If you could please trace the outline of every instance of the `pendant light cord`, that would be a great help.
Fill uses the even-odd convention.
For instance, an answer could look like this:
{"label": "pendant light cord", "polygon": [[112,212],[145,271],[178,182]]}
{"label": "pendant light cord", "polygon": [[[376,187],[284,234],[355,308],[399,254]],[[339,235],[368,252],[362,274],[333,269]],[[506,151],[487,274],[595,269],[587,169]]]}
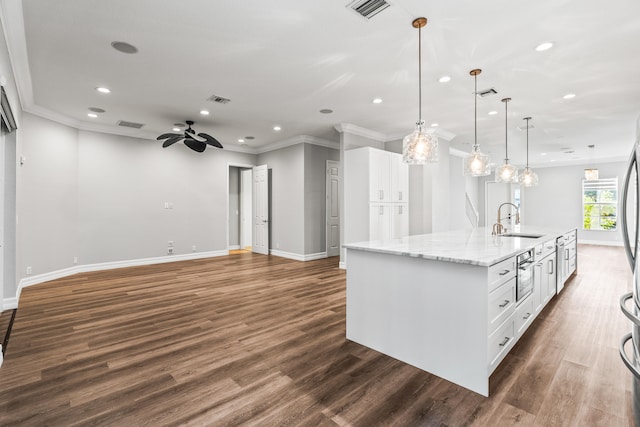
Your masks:
{"label": "pendant light cord", "polygon": [[419,52],[418,56],[419,58],[419,116],[418,122],[419,124],[422,120],[421,108],[422,100],[421,102],[422,96],[422,91],[421,78],[422,74],[421,67],[421,27],[418,28],[419,32],[419,44],[418,48]]}
{"label": "pendant light cord", "polygon": [[508,112],[508,104],[509,98],[507,98],[503,100],[505,103],[505,163],[508,162],[508,126],[507,122]]}
{"label": "pendant light cord", "polygon": [[527,149],[526,158],[526,166],[527,170],[529,168],[528,163],[528,141],[529,123],[529,118],[524,119],[527,121],[526,134],[526,151]]}
{"label": "pendant light cord", "polygon": [[477,149],[477,74],[474,74],[474,127],[474,150]]}

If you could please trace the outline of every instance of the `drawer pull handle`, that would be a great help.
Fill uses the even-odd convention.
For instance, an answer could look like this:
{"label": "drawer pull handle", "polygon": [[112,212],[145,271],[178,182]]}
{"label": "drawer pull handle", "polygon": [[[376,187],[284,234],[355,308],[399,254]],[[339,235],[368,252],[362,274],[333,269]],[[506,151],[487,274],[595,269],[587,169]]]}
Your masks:
{"label": "drawer pull handle", "polygon": [[499,307],[502,308],[506,307],[509,303],[511,301],[507,300],[503,300],[505,301],[501,304],[499,304]]}
{"label": "drawer pull handle", "polygon": [[503,276],[509,273],[511,271],[509,270],[504,270],[500,272],[499,275]]}
{"label": "drawer pull handle", "polygon": [[527,312],[525,316],[523,316],[524,321],[525,320],[529,318],[530,318],[531,314],[532,313]]}
{"label": "drawer pull handle", "polygon": [[509,337],[505,337],[503,341],[499,345],[500,347],[504,347],[509,341],[510,339]]}

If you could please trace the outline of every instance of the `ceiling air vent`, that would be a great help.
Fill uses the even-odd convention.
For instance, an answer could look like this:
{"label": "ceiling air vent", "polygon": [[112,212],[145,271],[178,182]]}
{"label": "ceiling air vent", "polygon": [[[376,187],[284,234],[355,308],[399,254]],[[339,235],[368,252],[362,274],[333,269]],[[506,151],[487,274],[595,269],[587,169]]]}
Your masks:
{"label": "ceiling air vent", "polygon": [[388,2],[384,0],[355,0],[351,2],[346,6],[352,10],[362,17],[368,20],[370,19],[390,6]]}
{"label": "ceiling air vent", "polygon": [[485,97],[494,95],[498,93],[494,88],[488,88],[490,89],[481,90],[477,92],[477,95],[481,97]]}
{"label": "ceiling air vent", "polygon": [[222,97],[214,94],[215,95],[210,96],[207,100],[208,101],[221,104],[228,104],[231,100],[227,98]]}
{"label": "ceiling air vent", "polygon": [[119,126],[132,128],[139,129],[141,128],[145,125],[143,124],[121,120],[117,122],[118,127]]}

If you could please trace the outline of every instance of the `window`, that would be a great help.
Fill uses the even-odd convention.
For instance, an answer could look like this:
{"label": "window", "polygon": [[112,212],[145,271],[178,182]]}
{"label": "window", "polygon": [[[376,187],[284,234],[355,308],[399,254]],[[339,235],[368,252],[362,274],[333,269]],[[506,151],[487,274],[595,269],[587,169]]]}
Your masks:
{"label": "window", "polygon": [[588,230],[616,230],[617,224],[618,196],[618,178],[591,180],[582,180],[583,200],[583,229]]}

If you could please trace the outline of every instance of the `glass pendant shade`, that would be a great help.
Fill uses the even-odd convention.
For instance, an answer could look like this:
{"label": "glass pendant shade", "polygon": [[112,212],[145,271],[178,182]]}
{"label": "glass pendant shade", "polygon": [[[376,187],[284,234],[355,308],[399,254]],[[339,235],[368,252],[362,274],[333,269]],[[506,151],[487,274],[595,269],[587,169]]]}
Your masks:
{"label": "glass pendant shade", "polygon": [[465,157],[463,165],[463,175],[466,176],[477,177],[490,175],[491,172],[490,167],[490,157],[480,151],[480,147],[477,141],[477,75],[481,73],[481,69],[474,69],[470,71],[470,75],[474,76],[474,143],[472,151]]}
{"label": "glass pendant shade", "polygon": [[505,163],[498,167],[495,172],[495,181],[503,183],[518,183],[518,171],[516,167],[508,162],[505,158]]}
{"label": "glass pendant shade", "polygon": [[598,180],[599,178],[599,173],[598,169],[590,168],[584,170],[585,178],[587,180]]}
{"label": "glass pendant shade", "polygon": [[490,158],[488,155],[481,152],[479,146],[474,147],[472,152],[465,157],[463,165],[463,174],[466,176],[470,176],[474,177],[485,176],[489,175],[491,173],[490,168]]}
{"label": "glass pendant shade", "polygon": [[438,138],[432,133],[428,133],[424,131],[424,122],[421,115],[422,93],[421,74],[422,76],[421,61],[421,28],[427,24],[427,19],[423,17],[412,20],[412,26],[418,29],[419,40],[418,47],[418,75],[419,79],[418,104],[419,117],[414,131],[403,139],[403,162],[412,165],[423,165],[427,163],[434,163],[438,161]]}
{"label": "glass pendant shade", "polygon": [[495,181],[501,183],[518,183],[518,172],[517,168],[513,165],[509,163],[508,152],[508,134],[507,117],[508,119],[507,105],[511,98],[505,98],[501,101],[505,103],[505,156],[504,163],[496,169],[495,174]]}
{"label": "glass pendant shade", "polygon": [[528,160],[529,160],[528,154],[529,140],[529,122],[531,119],[531,117],[526,117],[522,120],[526,120],[526,160],[526,166],[523,173],[519,177],[518,181],[522,186],[527,187],[532,187],[538,185],[538,175],[534,172],[533,172],[529,166]]}
{"label": "glass pendant shade", "polygon": [[532,171],[529,167],[526,167],[524,171],[519,177],[519,183],[525,187],[532,187],[537,185],[538,183],[538,177],[536,173]]}
{"label": "glass pendant shade", "polygon": [[423,165],[427,163],[433,163],[438,161],[438,140],[436,136],[431,133],[424,132],[424,124],[421,122],[416,124],[416,127],[414,131],[403,139],[403,162],[412,165]]}

